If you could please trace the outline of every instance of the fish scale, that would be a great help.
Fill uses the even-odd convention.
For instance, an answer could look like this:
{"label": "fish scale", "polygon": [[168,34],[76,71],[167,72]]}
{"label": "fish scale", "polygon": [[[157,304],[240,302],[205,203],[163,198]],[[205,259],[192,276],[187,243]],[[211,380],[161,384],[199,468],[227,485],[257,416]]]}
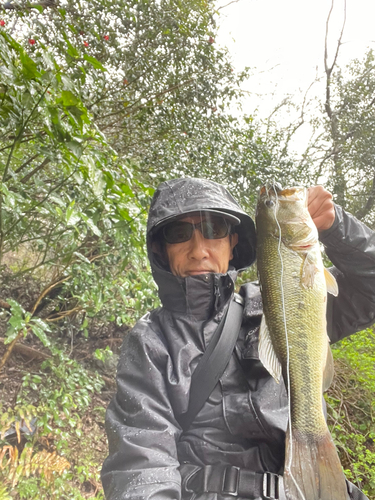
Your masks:
{"label": "fish scale", "polygon": [[322,398],[323,389],[329,385],[333,373],[326,329],[327,277],[322,261],[316,229],[307,210],[307,194],[305,188],[289,188],[284,190],[274,186],[261,189],[257,209],[257,261],[264,311],[261,329],[259,350],[261,361],[276,379],[282,374],[288,390],[290,405],[290,419],[286,439],[286,452],[284,478],[287,500],[345,500],[347,496],[345,479],[337,453],[325,421]]}
{"label": "fish scale", "polygon": [[[292,416],[296,429],[322,428],[322,419],[316,419],[316,414],[323,415],[322,402],[322,379],[325,360],[324,353],[327,341],[325,312],[326,306],[326,286],[322,268],[315,278],[315,286],[310,289],[301,287],[300,280],[300,272],[293,277],[292,270],[301,268],[303,263],[303,257],[283,246],[280,250],[284,266],[283,284],[286,324],[290,346],[290,374],[292,405]],[[264,311],[269,329],[275,332],[275,349],[279,359],[287,360],[286,340],[280,278],[281,274],[281,261],[272,257],[278,254],[278,239],[272,238],[267,238],[263,250],[261,240],[258,245],[258,269],[262,269],[262,294],[264,302]],[[279,311],[275,312],[272,308],[274,304],[279,304]],[[306,412],[305,408],[310,408],[310,413]],[[325,429],[325,422],[323,417],[323,428]],[[309,363],[307,372],[305,364]],[[313,334],[314,342],[310,342]],[[315,416],[311,419],[311,412]],[[304,305],[301,309],[300,304]]]}

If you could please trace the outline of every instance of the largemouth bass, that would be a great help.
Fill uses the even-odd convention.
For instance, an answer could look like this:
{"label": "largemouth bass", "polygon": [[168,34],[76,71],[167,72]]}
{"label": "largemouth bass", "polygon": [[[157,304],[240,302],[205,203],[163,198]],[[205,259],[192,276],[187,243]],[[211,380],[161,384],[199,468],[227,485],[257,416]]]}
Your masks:
{"label": "largemouth bass", "polygon": [[260,332],[259,355],[262,362],[278,382],[282,374],[288,391],[289,407],[289,420],[287,432],[284,472],[284,488],[288,500],[346,500],[348,496],[345,479],[335,446],[327,426],[323,411],[322,392],[329,387],[333,376],[333,361],[326,330],[326,315],[327,291],[337,296],[338,291],[335,279],[323,266],[316,227],[307,209],[307,190],[299,187],[284,189],[275,185],[261,188],[256,217],[257,235],[257,261],[264,311]]}

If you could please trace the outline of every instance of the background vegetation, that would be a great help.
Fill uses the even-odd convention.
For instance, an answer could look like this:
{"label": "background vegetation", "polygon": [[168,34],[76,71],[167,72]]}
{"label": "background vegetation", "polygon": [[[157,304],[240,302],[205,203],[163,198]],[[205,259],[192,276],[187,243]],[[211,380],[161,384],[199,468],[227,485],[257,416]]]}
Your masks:
{"label": "background vegetation", "polygon": [[[370,52],[346,69],[328,68],[326,101],[316,104],[314,138],[302,159],[296,161],[289,144],[301,121],[279,130],[275,115],[264,125],[252,117],[229,113],[241,102],[240,84],[248,75],[234,72],[227,51],[218,48],[215,3],[207,0],[119,0],[78,1],[62,0],[41,3],[7,2],[0,13],[0,337],[0,383],[2,394],[0,425],[0,498],[63,499],[104,498],[98,476],[106,450],[103,424],[104,412],[113,391],[116,353],[126,330],[146,311],[158,304],[147,264],[144,241],[147,207],[155,186],[164,179],[182,175],[209,177],[228,186],[251,214],[259,184],[273,178],[284,184],[301,183],[308,185],[325,178],[337,201],[375,229],[374,111],[375,95],[374,55]],[[375,496],[374,352],[375,336],[371,329],[334,346],[338,376],[327,397],[331,427],[348,478],[360,485],[372,500]]]}

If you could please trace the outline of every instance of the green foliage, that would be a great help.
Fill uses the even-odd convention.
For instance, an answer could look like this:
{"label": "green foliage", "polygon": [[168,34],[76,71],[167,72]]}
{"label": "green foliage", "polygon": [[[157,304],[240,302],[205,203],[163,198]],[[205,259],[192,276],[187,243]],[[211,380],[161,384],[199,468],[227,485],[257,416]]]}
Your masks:
{"label": "green foliage", "polygon": [[0,404],[1,417],[0,418],[0,439],[4,439],[6,431],[7,431],[14,427],[17,435],[18,442],[22,441],[21,440],[20,428],[24,425],[31,431],[32,431],[31,423],[32,419],[36,414],[36,409],[33,405],[29,404],[27,405],[21,404],[16,406],[13,408],[9,408],[5,411]]}
{"label": "green foliage", "polygon": [[[0,453],[3,464],[0,468],[0,476],[4,484],[16,487],[20,498],[82,498],[77,485],[87,482],[99,486],[100,463],[92,449],[98,438],[96,435],[88,436],[84,431],[82,418],[91,403],[92,395],[100,391],[103,383],[100,377],[95,373],[90,373],[74,360],[69,359],[61,352],[53,358],[44,362],[38,373],[25,373],[15,409],[8,409],[1,417],[2,432],[15,424],[18,435],[27,439],[28,444],[19,454],[17,448],[7,447],[3,437],[0,442],[3,446],[3,454]],[[24,422],[29,428],[33,416],[38,430],[30,436],[19,432],[19,426]],[[46,439],[54,442],[53,453],[39,447]],[[86,439],[90,440],[86,447],[87,451],[82,451],[83,444]],[[78,460],[76,454],[77,446],[80,452]],[[99,494],[96,498],[102,498]]]}
{"label": "green foliage", "polygon": [[375,404],[374,400],[375,388],[375,333],[373,329],[368,329],[342,341],[332,347],[336,366],[336,375],[333,387],[329,390],[327,399],[329,414],[329,419],[332,435],[340,451],[340,457],[346,473],[347,478],[359,486],[370,498],[374,498],[375,492]]}
{"label": "green foliage", "polygon": [[[0,61],[6,69],[0,76],[0,86],[3,90],[0,123],[4,146],[0,150],[0,174],[2,178],[0,198],[0,259],[5,254],[26,248],[30,256],[28,269],[19,269],[20,273],[41,271],[41,276],[54,287],[57,282],[62,282],[61,301],[70,296],[69,303],[65,302],[64,311],[57,312],[51,320],[55,321],[66,316],[70,306],[75,311],[85,311],[90,317],[100,312],[103,319],[117,320],[118,324],[135,320],[136,313],[151,302],[151,293],[141,291],[150,289],[150,278],[145,274],[146,264],[143,237],[138,236],[146,221],[145,208],[152,190],[133,178],[131,162],[119,163],[119,158],[99,131],[81,98],[81,91],[59,66],[51,52],[45,51],[30,57],[23,47],[5,33],[0,33]],[[48,326],[24,311],[13,300],[7,336],[9,342],[16,336],[18,331],[31,329],[46,345]],[[111,310],[120,311],[116,318]],[[126,280],[124,274],[125,268],[129,273]]]}
{"label": "green foliage", "polygon": [[104,362],[109,359],[113,356],[113,352],[110,349],[108,345],[105,349],[96,349],[95,353],[94,354],[95,358],[103,362]]}
{"label": "green foliage", "polygon": [[8,328],[6,332],[5,344],[12,342],[21,331],[25,337],[30,329],[36,335],[44,346],[49,346],[50,342],[46,334],[50,330],[47,324],[39,318],[33,318],[30,312],[25,311],[21,305],[13,299],[9,299],[10,309],[11,314],[8,323]]}
{"label": "green foliage", "polygon": [[[259,185],[259,176],[265,180],[279,171],[262,140],[256,135],[252,117],[247,117],[243,120],[229,114],[230,106],[235,106],[241,94],[240,85],[248,75],[247,70],[239,74],[234,72],[227,51],[215,42],[217,12],[213,1],[191,0],[182,3],[178,0],[144,0],[92,2],[65,0],[63,9],[44,9],[42,13],[30,11],[26,17],[22,11],[15,12],[19,37],[33,54],[46,47],[53,53],[65,76],[61,82],[75,97],[79,96],[93,117],[93,121],[119,155],[134,160],[134,175],[149,184],[172,177],[187,175],[213,178],[228,185],[248,206],[252,206],[253,188]],[[26,42],[34,38],[37,42],[31,46]]]}
{"label": "green foliage", "polygon": [[3,485],[0,485],[0,500],[11,500],[12,498],[9,493],[9,492],[8,488]]}

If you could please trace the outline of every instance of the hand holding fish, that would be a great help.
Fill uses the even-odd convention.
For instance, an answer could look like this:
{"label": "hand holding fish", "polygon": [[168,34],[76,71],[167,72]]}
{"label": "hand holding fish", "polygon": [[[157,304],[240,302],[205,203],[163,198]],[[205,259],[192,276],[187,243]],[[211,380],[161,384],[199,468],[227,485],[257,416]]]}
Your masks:
{"label": "hand holding fish", "polygon": [[314,223],[319,231],[327,230],[333,225],[335,218],[335,211],[331,193],[322,186],[319,185],[308,188],[308,210]]}

